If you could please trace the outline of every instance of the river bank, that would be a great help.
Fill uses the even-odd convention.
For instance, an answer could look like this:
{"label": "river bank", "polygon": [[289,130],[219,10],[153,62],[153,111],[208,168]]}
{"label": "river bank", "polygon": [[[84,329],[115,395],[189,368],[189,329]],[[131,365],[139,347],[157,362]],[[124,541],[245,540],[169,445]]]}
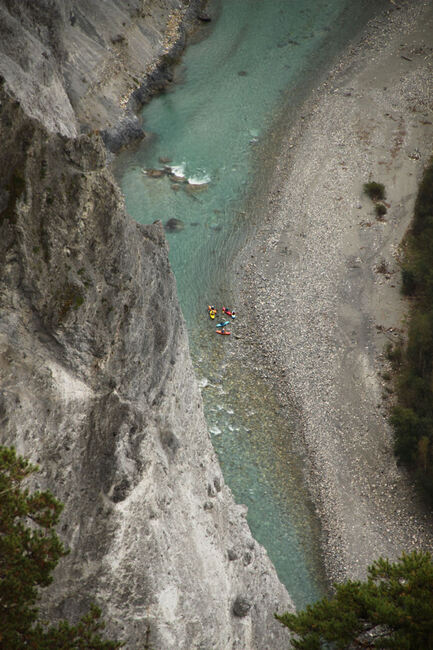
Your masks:
{"label": "river bank", "polygon": [[[381,554],[394,558],[404,550],[429,547],[433,538],[431,516],[425,513],[405,472],[396,465],[392,449],[392,433],[387,421],[389,396],[381,375],[387,364],[383,351],[385,343],[403,330],[406,305],[399,293],[398,246],[410,222],[419,178],[432,150],[433,137],[431,88],[433,9],[423,2],[390,4],[391,11],[371,23],[361,41],[347,52],[301,112],[299,122],[283,137],[269,196],[256,207],[262,226],[239,257],[238,326],[243,342],[235,353],[245,357],[268,381],[272,381],[282,404],[294,405],[299,417],[294,443],[305,453],[308,469],[307,481],[322,523],[322,545],[326,570],[330,581],[365,576],[366,566]],[[362,192],[363,183],[374,180],[386,185],[388,213],[380,220],[376,219],[373,203]]]}

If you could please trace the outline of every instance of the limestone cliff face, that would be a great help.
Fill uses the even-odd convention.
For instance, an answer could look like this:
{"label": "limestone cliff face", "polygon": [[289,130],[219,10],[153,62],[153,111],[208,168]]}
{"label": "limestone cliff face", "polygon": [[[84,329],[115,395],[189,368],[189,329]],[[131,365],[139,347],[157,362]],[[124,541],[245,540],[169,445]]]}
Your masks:
{"label": "limestone cliff face", "polygon": [[99,2],[95,0],[22,0],[0,0],[0,74],[4,76],[15,96],[19,98],[27,113],[43,121],[49,130],[74,137],[82,131],[98,129],[107,131],[116,149],[121,142],[120,134],[125,131],[128,138],[138,129],[138,121],[133,111],[143,98],[143,79],[155,80],[155,64],[170,60],[183,48],[185,37],[184,25],[193,18],[203,0],[106,0]]}
{"label": "limestone cliff face", "polygon": [[[273,612],[290,604],[264,549],[252,539],[245,518],[245,507],[236,505],[224,482],[206,429],[200,396],[189,357],[187,339],[161,224],[143,227],[126,216],[123,199],[106,164],[105,151],[99,134],[77,136],[79,112],[54,83],[65,103],[49,110],[50,103],[30,108],[25,77],[19,83],[4,55],[0,55],[1,69],[8,68],[8,77],[0,87],[0,379],[0,439],[41,465],[40,486],[49,488],[66,504],[59,531],[72,552],[58,567],[53,586],[45,595],[44,606],[49,615],[75,618],[94,600],[102,606],[110,634],[126,639],[128,648],[148,646],[158,649],[284,648],[287,644],[287,633],[273,619]],[[32,2],[28,28],[21,33],[23,53],[38,27]],[[56,30],[62,31],[61,12]],[[91,3],[73,3],[75,8]]]}

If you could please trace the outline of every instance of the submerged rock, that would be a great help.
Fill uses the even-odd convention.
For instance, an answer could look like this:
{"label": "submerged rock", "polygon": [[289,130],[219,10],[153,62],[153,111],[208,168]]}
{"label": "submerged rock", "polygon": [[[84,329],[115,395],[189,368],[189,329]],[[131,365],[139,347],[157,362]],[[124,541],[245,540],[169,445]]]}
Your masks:
{"label": "submerged rock", "polygon": [[148,168],[150,169],[144,169],[143,172],[145,175],[151,178],[159,178],[163,177],[166,173],[165,170]]}
{"label": "submerged rock", "polygon": [[209,226],[211,229],[217,232],[221,231],[222,229],[222,225],[218,223],[210,223]]}
{"label": "submerged rock", "polygon": [[208,183],[197,184],[191,183],[189,183],[184,186],[184,191],[190,194],[195,194],[204,191],[208,189],[209,185]]}
{"label": "submerged rock", "polygon": [[183,230],[185,225],[183,221],[179,219],[175,218],[171,218],[165,223],[164,227],[166,231],[173,232]]}
{"label": "submerged rock", "polygon": [[171,172],[169,175],[170,176],[170,180],[175,183],[186,183],[188,182],[186,177],[179,175],[176,174]]}

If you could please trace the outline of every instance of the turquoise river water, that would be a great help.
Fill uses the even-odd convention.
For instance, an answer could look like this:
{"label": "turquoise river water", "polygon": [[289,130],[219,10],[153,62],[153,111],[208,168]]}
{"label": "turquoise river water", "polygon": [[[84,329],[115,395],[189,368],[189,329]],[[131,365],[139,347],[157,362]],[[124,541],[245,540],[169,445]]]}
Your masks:
{"label": "turquoise river water", "polygon": [[[176,278],[180,302],[188,328],[192,355],[202,391],[208,425],[226,480],[236,500],[249,506],[248,520],[255,538],[264,545],[298,608],[325,594],[326,586],[320,559],[320,529],[302,482],[302,462],[290,444],[293,423],[280,406],[269,387],[234,360],[229,351],[236,345],[236,337],[217,336],[207,314],[207,304],[230,305],[233,294],[233,258],[248,237],[254,236],[254,225],[260,217],[251,198],[255,191],[266,192],[266,176],[276,156],[269,144],[277,124],[293,122],[302,101],[336,56],[382,4],[381,0],[220,0],[207,5],[213,19],[190,44],[175,71],[175,84],[166,92],[153,99],[143,110],[144,127],[148,135],[141,144],[118,156],[114,170],[124,193],[129,214],[142,223],[180,219],[180,228],[166,234],[170,245],[170,259]],[[165,167],[173,173],[156,177],[145,172]],[[230,327],[235,334],[236,320]]]}

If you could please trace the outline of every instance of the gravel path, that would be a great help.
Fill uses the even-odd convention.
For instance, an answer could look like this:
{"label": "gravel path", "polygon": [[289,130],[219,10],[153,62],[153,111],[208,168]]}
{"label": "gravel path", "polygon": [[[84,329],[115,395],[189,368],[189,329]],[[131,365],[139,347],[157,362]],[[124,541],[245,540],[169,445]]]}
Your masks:
{"label": "gravel path", "polygon": [[[324,562],[330,580],[364,576],[367,565],[380,554],[395,558],[404,550],[430,547],[433,538],[431,517],[425,514],[404,471],[396,466],[392,451],[392,434],[386,419],[390,397],[380,373],[387,367],[382,348],[404,328],[405,302],[400,298],[397,248],[410,222],[419,178],[433,148],[433,117],[433,9],[428,2],[390,3],[391,12],[370,24],[362,41],[347,52],[322,86],[314,92],[298,123],[284,138],[259,232],[240,255],[239,324],[243,351],[253,349],[266,374],[272,379],[281,398],[295,405],[300,419],[295,441],[307,456],[308,481],[322,524]],[[383,221],[376,220],[372,202],[361,192],[364,181],[376,180],[385,184],[389,209]]]}

